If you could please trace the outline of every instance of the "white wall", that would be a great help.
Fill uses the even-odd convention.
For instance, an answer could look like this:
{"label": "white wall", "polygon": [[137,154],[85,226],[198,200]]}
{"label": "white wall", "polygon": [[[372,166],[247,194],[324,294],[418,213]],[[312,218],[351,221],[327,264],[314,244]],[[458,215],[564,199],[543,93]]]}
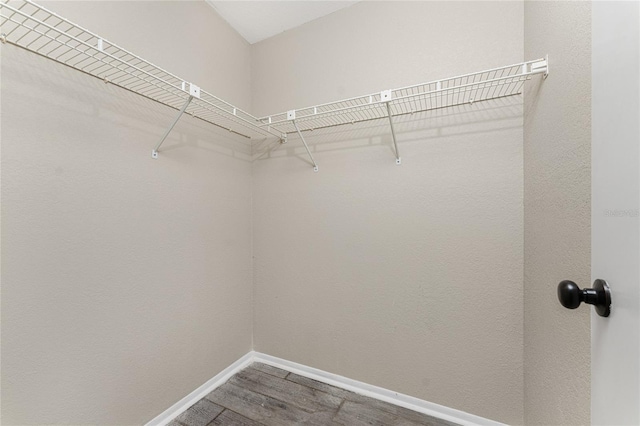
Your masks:
{"label": "white wall", "polygon": [[525,236],[524,240],[525,368],[525,423],[533,425],[570,424],[589,424],[590,378],[590,309],[584,306],[576,310],[567,310],[558,303],[556,288],[560,280],[571,279],[583,287],[590,287],[591,163],[591,4],[587,2],[546,2],[526,1],[525,6],[525,57],[536,57],[549,54],[551,73],[543,83],[532,82],[525,91],[524,134],[524,162]]}
{"label": "white wall", "polygon": [[[10,45],[2,47],[2,424],[140,424],[148,421],[251,349],[252,343],[251,217],[251,159],[249,144],[190,117],[183,118],[169,138],[159,160],[149,158],[152,148],[177,112]],[[52,9],[241,106],[250,104],[249,46],[203,2],[47,3]]]}
{"label": "white wall", "polygon": [[[403,164],[396,167],[388,125],[385,121],[306,134],[321,172],[313,173],[298,137],[291,134],[287,145],[257,145],[253,174],[255,317],[255,349],[267,353],[504,422],[523,423],[523,224],[522,99],[513,98],[420,115],[398,121],[397,130]],[[434,2],[363,2],[252,46],[253,108],[257,115],[519,62],[523,59],[523,3]]]}

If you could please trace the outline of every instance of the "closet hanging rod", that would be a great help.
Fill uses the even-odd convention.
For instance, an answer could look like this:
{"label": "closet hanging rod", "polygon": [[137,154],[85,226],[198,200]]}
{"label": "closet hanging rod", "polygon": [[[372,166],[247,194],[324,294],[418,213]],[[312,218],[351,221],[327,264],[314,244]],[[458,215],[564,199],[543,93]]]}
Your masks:
{"label": "closet hanging rod", "polygon": [[135,93],[175,109],[179,110],[192,95],[193,99],[184,112],[234,133],[249,138],[282,138],[282,134],[268,128],[262,128],[257,118],[241,109],[201,89],[197,86],[116,45],[88,30],[29,0],[3,0],[0,4],[0,41],[25,49]]}

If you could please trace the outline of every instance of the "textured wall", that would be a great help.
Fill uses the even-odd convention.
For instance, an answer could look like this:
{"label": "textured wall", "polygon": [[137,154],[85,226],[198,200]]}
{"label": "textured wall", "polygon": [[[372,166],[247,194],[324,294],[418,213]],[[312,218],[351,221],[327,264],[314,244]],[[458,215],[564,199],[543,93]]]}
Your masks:
{"label": "textured wall", "polygon": [[[287,145],[257,146],[253,191],[255,310],[255,346],[257,350],[507,423],[523,423],[523,288],[522,102],[517,97],[408,117],[396,125],[403,164],[395,165],[388,125],[385,121],[309,133],[308,137],[321,172],[312,171],[298,137],[292,134]],[[364,2],[252,46],[254,112],[262,114],[522,61],[523,3],[403,2]]]}
{"label": "textured wall", "polygon": [[549,78],[541,84],[532,84],[525,93],[524,150],[525,177],[524,182],[525,206],[525,276],[524,291],[525,313],[525,419],[528,425],[589,424],[590,397],[590,309],[583,307],[574,311],[563,308],[557,300],[556,285],[563,279],[575,280],[580,286],[589,287],[590,276],[591,64],[591,7],[589,2],[533,2],[525,2],[525,57],[532,58],[550,54],[551,70]]}
{"label": "textured wall", "polygon": [[[150,158],[152,148],[175,115],[175,111],[14,47],[2,45],[2,424],[141,424],[155,416],[251,349],[251,169],[249,144],[188,116],[178,124],[157,161]],[[112,4],[75,2],[49,6],[131,49],[242,105],[250,103],[249,70],[236,66],[249,63],[249,47],[204,3],[117,2]],[[225,50],[226,62],[206,56]]]}

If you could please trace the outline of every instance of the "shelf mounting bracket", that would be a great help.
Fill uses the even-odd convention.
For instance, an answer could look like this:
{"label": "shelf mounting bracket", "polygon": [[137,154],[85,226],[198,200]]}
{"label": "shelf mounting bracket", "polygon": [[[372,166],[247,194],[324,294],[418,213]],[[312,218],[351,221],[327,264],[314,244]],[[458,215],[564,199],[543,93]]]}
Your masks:
{"label": "shelf mounting bracket", "polygon": [[158,158],[158,153],[159,149],[169,134],[173,129],[181,117],[184,113],[194,97],[194,95],[190,95],[185,103],[174,120],[170,126],[166,131],[152,152],[152,156],[153,160]]}
{"label": "shelf mounting bracket", "polygon": [[391,92],[392,91],[389,90],[381,92],[381,100],[385,102],[386,107],[389,121],[395,150],[396,158],[396,165],[401,165],[401,159],[398,148],[397,144],[395,131],[392,116],[390,105],[391,96]]}
{"label": "shelf mounting bracket", "polygon": [[318,172],[318,167],[312,154],[295,120],[296,119],[292,119],[293,124],[304,145],[305,148],[310,158],[313,165],[313,168],[314,172]]}
{"label": "shelf mounting bracket", "polygon": [[[546,79],[549,73],[549,59],[547,54],[544,58],[538,61],[534,62],[529,65],[530,69],[530,73],[535,74],[543,72],[543,78]],[[527,63],[523,64],[524,72],[526,72],[526,64]]]}

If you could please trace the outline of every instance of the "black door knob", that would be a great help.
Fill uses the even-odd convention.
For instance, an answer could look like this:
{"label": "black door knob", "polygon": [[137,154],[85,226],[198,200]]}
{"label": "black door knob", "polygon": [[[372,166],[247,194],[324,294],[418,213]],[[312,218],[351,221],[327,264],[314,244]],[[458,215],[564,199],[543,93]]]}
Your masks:
{"label": "black door knob", "polygon": [[610,313],[611,297],[609,286],[605,280],[600,279],[596,279],[593,284],[593,288],[584,289],[580,289],[576,283],[568,280],[561,281],[558,286],[557,292],[560,303],[565,307],[569,309],[576,309],[582,302],[593,305],[600,316],[608,317]]}

